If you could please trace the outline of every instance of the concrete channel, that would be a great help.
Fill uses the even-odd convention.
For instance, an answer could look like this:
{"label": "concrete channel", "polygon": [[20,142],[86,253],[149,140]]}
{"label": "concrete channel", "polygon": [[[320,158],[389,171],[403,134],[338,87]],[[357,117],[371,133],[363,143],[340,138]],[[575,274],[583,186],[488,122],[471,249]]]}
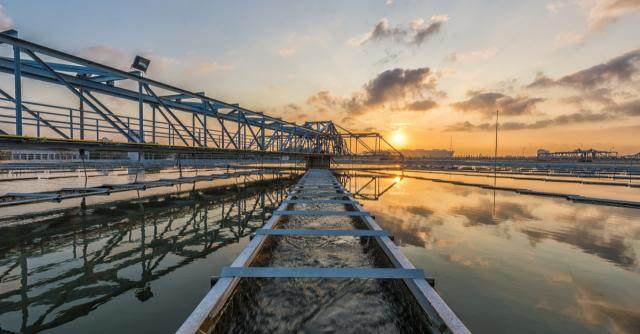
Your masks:
{"label": "concrete channel", "polygon": [[[243,317],[228,314],[247,312],[250,307],[261,307],[256,305],[277,305],[283,307],[281,303],[259,301],[262,294],[251,292],[242,297],[243,289],[255,289],[257,280],[293,280],[296,284],[275,283],[277,295],[292,293],[286,289],[299,287],[300,280],[314,280],[310,284],[315,290],[327,288],[326,280],[357,280],[356,285],[386,286],[386,289],[374,289],[394,296],[386,299],[402,300],[403,310],[397,313],[409,318],[407,327],[398,331],[413,331],[439,333],[471,333],[433,288],[434,279],[428,276],[423,269],[415,268],[395,244],[391,235],[379,227],[372,215],[365,211],[361,205],[338,181],[329,169],[310,169],[291,190],[286,198],[263,227],[255,232],[251,240],[229,267],[223,268],[218,276],[212,278],[212,288],[178,330],[180,334],[223,332],[243,332],[252,330],[229,327],[225,322],[248,322],[239,319],[251,319],[257,323],[261,320],[253,314]],[[305,247],[298,249],[295,262],[277,261],[264,261],[274,250],[274,239],[289,236],[311,238],[344,237],[354,237],[361,240],[351,250],[366,247],[374,250],[366,252],[376,257],[370,266],[350,266],[334,262],[324,262],[320,259],[299,259],[310,254]],[[328,221],[321,219],[328,216],[339,217],[353,223],[354,229],[347,229],[336,224],[317,224]],[[358,326],[361,318],[355,316],[349,321],[332,325],[332,329],[341,332],[355,330],[354,327],[342,328],[340,324],[347,326]],[[306,219],[318,219],[307,228],[291,228],[290,220],[295,218],[300,222]],[[342,306],[343,313],[360,313],[364,310]],[[270,263],[294,263],[299,265],[275,266]],[[331,251],[321,246],[319,255]],[[272,319],[266,322],[278,321],[286,323],[285,319]],[[369,311],[368,317],[376,311],[375,307]],[[270,328],[260,327],[261,331],[268,332]],[[266,315],[280,314],[270,310]],[[322,205],[329,205],[331,210],[324,209]],[[337,285],[328,285],[331,290]],[[300,301],[288,300],[293,304]],[[313,305],[317,308],[324,305]]]}

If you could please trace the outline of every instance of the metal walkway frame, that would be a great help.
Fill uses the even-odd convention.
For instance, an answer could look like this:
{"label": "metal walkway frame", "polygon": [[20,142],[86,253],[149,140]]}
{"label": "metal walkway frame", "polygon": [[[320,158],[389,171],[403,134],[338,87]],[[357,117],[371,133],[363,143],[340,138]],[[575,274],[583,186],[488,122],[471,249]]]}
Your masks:
{"label": "metal walkway frame", "polygon": [[[263,227],[257,230],[250,241],[230,266],[223,269],[215,284],[177,331],[181,334],[206,333],[206,328],[201,327],[212,325],[219,313],[223,311],[227,301],[233,294],[242,277],[310,278],[401,279],[430,320],[433,332],[462,334],[471,333],[431,286],[423,270],[415,268],[413,265],[393,242],[390,235],[379,227],[372,216],[364,211],[362,207],[347,190],[343,188],[329,170],[317,170],[312,169],[305,174]],[[348,235],[357,237],[368,236],[374,238],[393,266],[392,268],[290,268],[252,267],[251,265],[263,248],[269,235]],[[369,228],[364,230],[307,230],[283,229],[275,227],[285,215],[279,213],[307,214],[313,211],[289,210],[290,206],[297,203],[327,203],[346,204],[350,210],[345,212],[356,219],[360,219]],[[305,187],[335,189],[337,184],[339,192],[325,192],[313,195],[314,199],[308,200],[295,199]],[[330,200],[316,198],[320,196],[327,196],[340,198]],[[339,211],[318,211],[320,214],[340,212]]]}
{"label": "metal walkway frame", "polygon": [[[288,155],[351,157],[357,152],[358,142],[364,150],[360,154],[368,156],[382,155],[403,158],[401,154],[379,135],[375,134],[375,144],[368,144],[362,139],[373,138],[368,134],[361,136],[336,125],[331,121],[308,121],[300,125],[245,108],[236,103],[229,103],[208,96],[203,92],[194,92],[148,78],[139,70],[124,71],[19,38],[16,30],[0,32],[0,46],[9,46],[14,57],[0,57],[0,71],[14,76],[14,95],[0,88],[0,146],[28,145],[32,148],[66,148],[71,149],[88,148],[108,150],[151,151],[174,151],[179,148],[201,149],[188,152],[265,153]],[[72,105],[56,105],[39,101],[27,101],[23,99],[23,78],[31,79],[61,87],[70,93]],[[107,102],[114,98],[119,102],[128,101],[130,111],[121,105],[110,106]],[[387,149],[383,151],[380,143],[386,143]],[[350,149],[355,139],[356,151]],[[8,130],[6,125],[12,126],[14,130]]]}

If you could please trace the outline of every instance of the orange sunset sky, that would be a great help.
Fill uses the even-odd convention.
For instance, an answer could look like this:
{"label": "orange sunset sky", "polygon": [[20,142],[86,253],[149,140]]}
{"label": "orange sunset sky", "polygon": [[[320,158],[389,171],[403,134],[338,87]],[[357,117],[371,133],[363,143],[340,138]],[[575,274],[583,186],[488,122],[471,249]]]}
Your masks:
{"label": "orange sunset sky", "polygon": [[613,149],[625,154],[640,152],[640,0],[456,1],[392,0],[360,1],[180,1],[123,1],[91,2],[92,10],[100,15],[83,15],[86,5],[83,1],[29,1],[3,1],[0,10],[0,29],[16,28],[24,38],[125,69],[136,53],[152,58],[150,77],[257,110],[297,122],[330,119],[351,130],[379,131],[401,148],[448,148],[451,142],[457,154],[493,154],[495,108],[500,111],[500,154],[534,154],[539,147],[557,151],[580,148]]}

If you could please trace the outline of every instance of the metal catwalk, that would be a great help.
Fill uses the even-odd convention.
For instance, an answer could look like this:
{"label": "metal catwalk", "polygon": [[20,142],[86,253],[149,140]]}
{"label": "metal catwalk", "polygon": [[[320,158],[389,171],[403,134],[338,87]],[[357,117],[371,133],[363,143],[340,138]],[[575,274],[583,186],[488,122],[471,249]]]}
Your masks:
{"label": "metal catwalk", "polygon": [[[358,201],[343,187],[328,169],[311,169],[304,175],[265,225],[254,233],[254,237],[230,266],[222,269],[219,276],[211,281],[216,283],[177,332],[182,334],[191,333],[265,331],[271,329],[246,327],[251,326],[249,318],[255,319],[253,314],[248,318],[240,316],[230,317],[224,314],[238,309],[242,312],[247,309],[234,298],[243,287],[259,285],[253,281],[246,283],[248,279],[355,279],[371,285],[384,281],[393,281],[398,290],[407,292],[397,294],[395,298],[404,299],[403,304],[414,304],[414,318],[422,320],[408,324],[412,330],[427,331],[435,333],[469,333],[469,331],[432,287],[423,270],[415,268],[394,243],[390,234],[379,227],[372,216],[364,210]],[[315,259],[301,259],[302,266],[273,266],[264,262],[267,253],[274,251],[274,246],[269,243],[275,238],[284,236],[302,236],[314,238],[331,237],[355,237],[361,240],[353,250],[367,246],[378,259],[371,267],[334,265],[305,266],[304,263],[314,263]],[[348,229],[335,224],[313,225],[314,228],[286,228],[293,217],[330,217],[344,217],[337,222],[352,222],[362,228]],[[279,286],[274,288],[276,299],[289,292]],[[230,331],[221,321],[241,323]],[[317,254],[322,257],[329,251],[323,245]],[[270,319],[271,322],[288,322],[285,319]],[[298,249],[297,253],[308,254],[306,249]],[[356,318],[353,325],[358,325],[362,318]],[[246,305],[256,305],[259,301],[254,300]],[[323,209],[321,205],[329,205],[331,210]],[[351,308],[350,312],[357,313],[362,311]],[[281,307],[282,303],[266,303]],[[269,315],[273,318],[273,312],[265,312]],[[255,300],[257,294],[250,293]]]}

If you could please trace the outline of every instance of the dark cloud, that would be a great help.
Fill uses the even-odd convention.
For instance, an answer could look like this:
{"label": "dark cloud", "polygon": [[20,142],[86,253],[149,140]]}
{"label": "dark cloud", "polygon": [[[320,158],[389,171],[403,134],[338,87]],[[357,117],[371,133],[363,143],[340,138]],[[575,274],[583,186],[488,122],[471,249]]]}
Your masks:
{"label": "dark cloud", "polygon": [[474,124],[468,121],[463,121],[465,122],[460,122],[450,125],[445,128],[445,131],[452,132],[465,132],[484,131],[488,131],[496,128],[494,124],[486,123],[478,124]]}
{"label": "dark cloud", "polygon": [[432,22],[425,27],[416,29],[411,41],[411,44],[418,46],[422,45],[426,41],[432,36],[440,32],[444,21],[436,21]]}
{"label": "dark cloud", "polygon": [[371,42],[377,42],[390,41],[409,45],[420,46],[430,38],[440,32],[444,23],[450,18],[446,15],[433,16],[427,25],[421,18],[410,23],[409,28],[399,27],[390,27],[388,20],[384,18],[374,25],[372,29],[359,38],[353,38],[348,41],[348,44],[355,45],[362,45]]}
{"label": "dark cloud", "polygon": [[390,111],[411,111],[424,112],[439,106],[434,99],[443,97],[447,94],[436,89],[438,75],[433,73],[427,66],[422,68],[410,69],[395,68],[381,72],[363,86],[363,90],[355,92],[349,97],[337,96],[326,90],[320,91],[310,96],[306,102],[307,107],[319,112],[327,113],[334,112],[347,114],[342,118],[342,123],[351,123],[355,121],[355,117],[377,109],[384,109]]}
{"label": "dark cloud", "polygon": [[397,27],[394,28],[390,28],[386,19],[383,19],[377,23],[369,34],[369,38],[365,41],[381,41],[387,39],[395,40],[399,39],[403,37],[408,33],[404,30]]}
{"label": "dark cloud", "polygon": [[490,117],[495,114],[497,108],[502,115],[517,115],[532,114],[535,110],[536,104],[545,101],[541,98],[531,98],[524,96],[511,97],[501,93],[491,92],[469,92],[470,98],[467,100],[454,103],[451,105],[455,110],[465,112],[476,112],[481,114],[486,117]]}
{"label": "dark cloud", "polygon": [[608,108],[615,107],[617,104],[611,96],[611,90],[606,88],[601,88],[583,92],[578,95],[562,98],[559,100],[565,103],[571,104],[575,106],[579,109],[587,109],[586,106],[588,104],[597,104]]}
{"label": "dark cloud", "polygon": [[[501,130],[520,130],[539,129],[556,126],[560,126],[584,123],[594,123],[622,119],[628,117],[640,116],[640,98],[622,103],[609,106],[598,112],[584,111],[561,115],[549,119],[545,119],[530,123],[516,122],[504,122],[499,125]],[[495,123],[488,123],[474,124],[467,121],[449,125],[445,131],[454,132],[479,131],[493,131],[495,128]]]}
{"label": "dark cloud", "polygon": [[427,111],[432,109],[438,107],[438,105],[435,101],[431,100],[420,100],[408,104],[406,107],[407,110],[416,111]]}
{"label": "dark cloud", "polygon": [[[540,120],[532,123],[514,122],[504,122],[499,125],[500,130],[505,130],[510,131],[521,130],[540,129],[555,126],[567,125],[581,123],[597,122],[615,119],[616,117],[608,113],[594,113],[586,111],[575,113],[562,115],[549,119]],[[446,131],[454,132],[477,131],[495,131],[495,123],[489,123],[473,124],[467,121],[450,125],[446,129]]]}
{"label": "dark cloud", "polygon": [[365,91],[367,96],[365,104],[371,106],[379,105],[389,101],[397,100],[403,98],[412,92],[418,94],[423,91],[435,88],[436,82],[435,77],[431,76],[431,70],[427,67],[413,69],[404,69],[398,68],[385,71],[379,74],[365,85]]}
{"label": "dark cloud", "polygon": [[610,109],[612,111],[619,114],[629,116],[640,116],[640,99],[634,99],[636,100],[632,100],[622,103],[621,103]]}
{"label": "dark cloud", "polygon": [[541,88],[553,86],[562,86],[571,87],[584,90],[591,90],[609,84],[616,82],[621,83],[630,82],[640,71],[640,48],[612,59],[605,63],[599,64],[563,77],[557,80],[553,80],[543,74],[539,73],[535,80],[526,87],[531,88]]}

